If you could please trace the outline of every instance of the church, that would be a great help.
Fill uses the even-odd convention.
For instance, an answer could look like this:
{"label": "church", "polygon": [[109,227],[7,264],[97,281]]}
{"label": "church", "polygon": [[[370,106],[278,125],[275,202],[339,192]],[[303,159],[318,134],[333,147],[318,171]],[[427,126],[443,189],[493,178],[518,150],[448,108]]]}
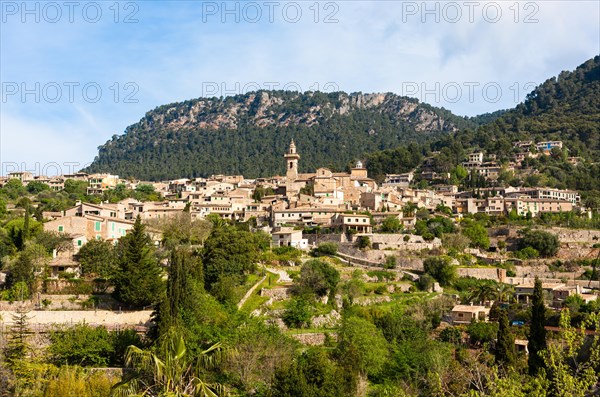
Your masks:
{"label": "church", "polygon": [[298,173],[300,156],[292,139],[288,151],[284,156],[286,163],[286,195],[289,201],[310,202],[310,196],[321,199],[322,204],[337,206],[345,204],[351,206],[358,205],[360,201],[360,195],[364,192],[371,192],[377,188],[376,182],[368,177],[367,170],[359,160],[350,173],[341,173],[333,172],[327,168],[318,168],[315,173]]}

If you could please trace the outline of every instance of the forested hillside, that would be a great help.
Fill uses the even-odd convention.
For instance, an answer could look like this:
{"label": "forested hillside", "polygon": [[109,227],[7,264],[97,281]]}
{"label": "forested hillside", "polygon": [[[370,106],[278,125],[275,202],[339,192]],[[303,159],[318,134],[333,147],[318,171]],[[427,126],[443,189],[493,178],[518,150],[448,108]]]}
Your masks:
{"label": "forested hillside", "polygon": [[99,148],[99,154],[87,172],[110,172],[125,177],[134,177],[149,180],[205,176],[213,174],[242,174],[248,177],[275,175],[285,171],[282,156],[293,137],[301,153],[300,171],[309,171],[322,166],[339,169],[368,152],[394,147],[412,141],[422,141],[426,136],[453,132],[463,128],[476,127],[475,121],[455,116],[448,111],[420,103],[416,100],[391,94],[300,93],[277,91],[263,91],[223,98],[203,98],[162,106],[150,112],[139,122],[127,128],[124,135],[117,136]]}
{"label": "forested hillside", "polygon": [[[564,72],[546,81],[529,94],[524,102],[512,110],[502,110],[470,118],[457,117],[448,111],[392,94],[298,93],[278,91],[264,91],[223,98],[203,98],[162,106],[146,114],[144,118],[99,148],[99,153],[87,172],[111,172],[121,176],[152,180],[205,176],[213,174],[242,174],[248,177],[276,175],[283,172],[282,155],[293,137],[302,156],[300,169],[307,172],[323,166],[341,170],[358,159],[366,159],[371,176],[380,180],[385,173],[404,172],[414,168],[432,151],[442,152],[435,160],[436,171],[447,172],[463,160],[467,151],[480,150],[496,155],[499,162],[507,164],[520,149],[513,147],[513,142],[523,140],[562,140],[565,146],[564,152],[547,158],[529,159],[530,166],[541,172],[538,184],[589,191],[600,189],[600,55],[569,72]],[[570,157],[581,157],[580,165],[574,165],[566,160]]]}
{"label": "forested hillside", "polygon": [[[413,145],[407,153],[419,152],[425,155],[433,151],[441,151],[434,161],[436,172],[449,172],[464,159],[468,152],[479,150],[496,156],[498,162],[508,164],[514,154],[524,150],[513,146],[514,141],[531,140],[535,142],[551,140],[561,140],[565,147],[551,156],[543,156],[536,159],[527,159],[526,165],[539,172],[531,177],[531,183],[587,191],[600,190],[600,55],[579,66],[575,71],[562,73],[546,81],[529,94],[524,102],[513,109],[500,114],[488,114],[471,119],[477,123],[486,118],[492,121],[476,129],[467,128],[455,133],[432,137],[422,145]],[[392,151],[375,152],[367,156],[367,166],[376,179],[385,173],[404,172],[417,166],[416,155],[407,156],[403,147]],[[568,161],[569,157],[579,157],[577,166]]]}

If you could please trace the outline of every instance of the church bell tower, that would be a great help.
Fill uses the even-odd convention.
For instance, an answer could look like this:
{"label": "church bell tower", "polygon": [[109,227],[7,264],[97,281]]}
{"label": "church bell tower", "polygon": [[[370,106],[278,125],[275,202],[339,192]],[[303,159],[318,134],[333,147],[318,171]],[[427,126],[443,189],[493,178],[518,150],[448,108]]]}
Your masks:
{"label": "church bell tower", "polygon": [[288,183],[293,182],[298,179],[298,162],[300,158],[299,154],[297,154],[295,144],[292,138],[288,151],[284,156],[286,160],[286,179]]}

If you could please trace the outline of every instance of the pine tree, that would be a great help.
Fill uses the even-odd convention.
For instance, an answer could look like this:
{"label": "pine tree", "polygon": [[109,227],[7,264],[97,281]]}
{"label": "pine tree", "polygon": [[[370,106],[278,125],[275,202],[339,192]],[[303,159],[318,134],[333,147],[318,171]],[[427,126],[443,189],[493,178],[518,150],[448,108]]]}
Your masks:
{"label": "pine tree", "polygon": [[24,358],[27,352],[28,348],[26,339],[26,335],[29,331],[28,321],[29,321],[28,313],[21,305],[12,316],[13,324],[10,330],[11,336],[5,348],[4,355],[8,363],[12,364],[16,361]]}
{"label": "pine tree", "polygon": [[542,285],[541,281],[536,277],[535,281],[532,306],[532,312],[528,346],[529,356],[528,358],[529,370],[530,375],[536,375],[540,369],[544,366],[543,358],[538,354],[547,347],[546,342],[545,317],[545,308]]}
{"label": "pine tree", "polygon": [[154,248],[152,242],[143,225],[139,215],[131,232],[119,240],[118,253],[118,269],[115,276],[115,298],[126,304],[136,307],[143,307],[155,303],[160,297],[163,286],[160,266],[154,254]]}
{"label": "pine tree", "polygon": [[495,354],[496,363],[503,366],[507,369],[514,366],[516,361],[515,342],[513,334],[511,333],[507,314],[505,310],[500,310],[499,317],[499,324]]}

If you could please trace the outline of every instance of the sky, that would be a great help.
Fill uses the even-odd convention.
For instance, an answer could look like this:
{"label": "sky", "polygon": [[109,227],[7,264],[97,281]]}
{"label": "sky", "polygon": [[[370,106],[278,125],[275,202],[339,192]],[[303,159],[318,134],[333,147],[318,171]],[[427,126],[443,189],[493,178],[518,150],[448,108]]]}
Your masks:
{"label": "sky", "polygon": [[287,89],[297,91],[391,92],[412,97],[460,115],[470,116],[517,106],[536,85],[564,70],[571,70],[600,52],[600,1],[304,1],[154,1],[0,1],[0,152],[1,174],[21,170],[50,176],[72,172],[92,162],[98,147],[160,105],[196,98],[239,94],[258,89]]}

